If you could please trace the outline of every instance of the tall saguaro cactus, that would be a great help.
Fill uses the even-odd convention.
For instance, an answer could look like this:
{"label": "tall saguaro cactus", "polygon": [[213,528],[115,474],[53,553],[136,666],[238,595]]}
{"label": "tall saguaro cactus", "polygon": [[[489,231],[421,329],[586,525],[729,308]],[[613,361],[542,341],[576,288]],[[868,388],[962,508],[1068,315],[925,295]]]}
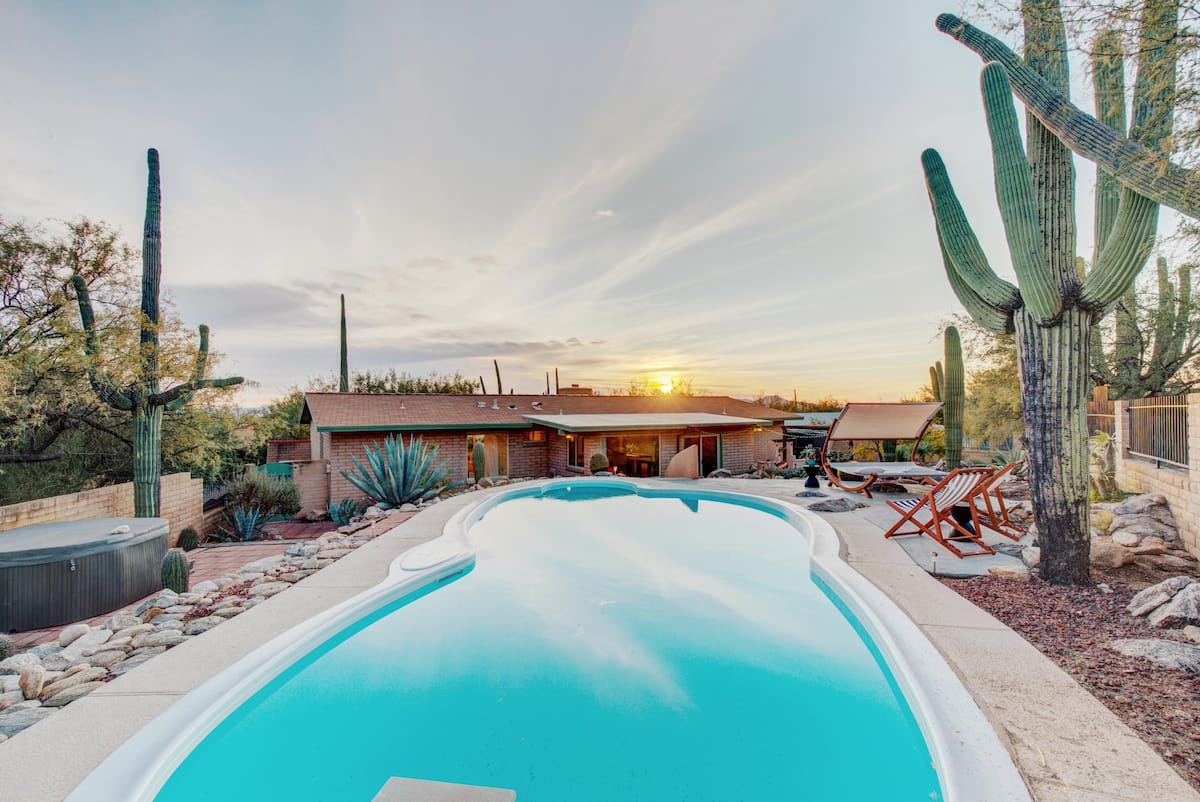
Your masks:
{"label": "tall saguaro cactus", "polygon": [[[981,87],[992,148],[996,191],[1017,285],[995,275],[955,194],[943,162],[936,150],[925,150],[922,160],[944,265],[952,289],[974,319],[989,331],[1016,332],[1032,499],[1042,547],[1041,576],[1057,584],[1089,583],[1088,473],[1086,402],[1089,392],[1089,337],[1091,325],[1128,290],[1148,257],[1156,232],[1158,205],[1125,182],[1141,174],[1128,165],[1113,173],[1122,184],[1112,227],[1091,271],[1084,276],[1077,260],[1074,220],[1074,172],[1066,144],[1029,99],[1028,140],[1022,143],[1007,70],[1023,80],[1032,75],[1037,88],[1069,106],[1068,69],[1064,25],[1056,0],[1026,0],[1023,6],[1027,58],[988,62],[982,71]],[[1172,95],[1150,78],[1162,74],[1162,59],[1174,63],[1161,32],[1175,29],[1177,8],[1174,1],[1147,0],[1134,100],[1136,145],[1144,151],[1159,151],[1172,130]],[[987,36],[944,14],[937,26],[969,44]]]}
{"label": "tall saguaro cactus", "polygon": [[340,361],[339,384],[339,392],[345,393],[349,391],[349,380],[347,334],[345,303],[345,297],[343,293],[340,296]]}
{"label": "tall saguaro cactus", "polygon": [[161,273],[161,195],[158,151],[150,148],[147,154],[149,172],[142,256],[143,266],[138,364],[134,378],[127,386],[121,387],[98,365],[99,351],[95,328],[95,317],[86,282],[77,274],[70,279],[76,293],[85,339],[89,381],[97,394],[113,408],[132,413],[134,433],[134,504],[136,517],[157,517],[160,511],[159,488],[162,419],[164,410],[178,410],[188,403],[196,390],[212,387],[226,387],[241,383],[243,378],[204,379],[208,354],[209,328],[203,324],[199,328],[200,340],[191,379],[166,391],[160,391],[159,300]]}
{"label": "tall saguaro cactus", "polygon": [[945,457],[947,469],[958,468],[962,461],[963,421],[965,402],[964,371],[960,336],[955,326],[948,326],[944,333],[944,379],[941,385],[942,398],[938,399],[944,402],[943,419],[945,438]]}

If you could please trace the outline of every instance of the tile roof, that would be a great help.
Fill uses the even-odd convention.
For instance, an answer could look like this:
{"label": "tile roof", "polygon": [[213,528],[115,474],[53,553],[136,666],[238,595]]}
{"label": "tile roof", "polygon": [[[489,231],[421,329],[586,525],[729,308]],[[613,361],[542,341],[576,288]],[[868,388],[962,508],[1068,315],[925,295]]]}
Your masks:
{"label": "tile roof", "polygon": [[300,422],[309,423],[324,431],[386,430],[413,430],[447,428],[529,428],[532,424],[522,416],[575,415],[633,415],[675,413],[701,413],[777,421],[793,418],[793,414],[726,396],[660,396],[648,397],[626,396],[385,394],[335,393],[311,392],[306,394]]}

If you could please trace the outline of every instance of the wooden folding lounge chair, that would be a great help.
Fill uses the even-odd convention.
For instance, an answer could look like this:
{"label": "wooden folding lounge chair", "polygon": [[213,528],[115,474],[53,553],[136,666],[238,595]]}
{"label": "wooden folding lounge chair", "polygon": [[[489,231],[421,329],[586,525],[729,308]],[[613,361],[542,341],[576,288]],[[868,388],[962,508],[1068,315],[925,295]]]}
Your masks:
{"label": "wooden folding lounge chair", "polygon": [[[886,501],[887,505],[901,514],[901,518],[885,534],[885,538],[901,535],[925,534],[959,557],[980,556],[996,552],[981,539],[976,507],[973,501],[995,469],[987,468],[961,468],[954,470],[920,497]],[[951,512],[960,501],[966,503],[971,513],[972,531],[954,519]],[[972,543],[978,549],[966,552],[960,549],[959,544]],[[917,528],[907,531],[900,530],[907,522]],[[948,535],[943,533],[942,524],[949,525],[952,531]]]}
{"label": "wooden folding lounge chair", "polygon": [[1011,477],[1012,471],[1021,463],[1013,462],[996,471],[986,479],[979,491],[973,498],[975,520],[981,525],[1013,540],[1018,540],[1026,534],[1026,530],[1010,520],[1008,508],[999,490],[1001,485]]}
{"label": "wooden folding lounge chair", "polygon": [[[821,452],[821,461],[831,485],[852,492],[862,493],[868,498],[873,498],[868,488],[879,479],[893,479],[940,480],[946,475],[945,471],[932,469],[913,462],[830,462],[827,455],[832,441],[873,440],[888,440],[913,441],[913,451],[941,407],[942,403],[846,403],[839,416],[831,425]],[[862,477],[858,482],[845,480],[847,475]]]}

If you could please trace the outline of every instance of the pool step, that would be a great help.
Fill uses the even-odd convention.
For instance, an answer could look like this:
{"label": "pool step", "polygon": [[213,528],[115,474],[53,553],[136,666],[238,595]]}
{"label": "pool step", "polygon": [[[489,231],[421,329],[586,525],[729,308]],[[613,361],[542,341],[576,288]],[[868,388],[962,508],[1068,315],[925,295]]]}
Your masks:
{"label": "pool step", "polygon": [[517,794],[512,790],[406,778],[392,777],[374,798],[373,802],[514,802]]}

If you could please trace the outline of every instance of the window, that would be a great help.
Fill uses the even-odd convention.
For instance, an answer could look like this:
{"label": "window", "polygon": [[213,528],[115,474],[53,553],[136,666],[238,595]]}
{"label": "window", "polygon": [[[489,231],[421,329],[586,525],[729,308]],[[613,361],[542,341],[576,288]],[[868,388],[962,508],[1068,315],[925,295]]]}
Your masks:
{"label": "window", "polygon": [[475,477],[474,472],[473,450],[476,443],[484,443],[485,469],[486,476],[507,476],[508,433],[471,434],[467,435],[467,447],[466,451],[467,467],[467,476],[478,481],[481,477]]}
{"label": "window", "polygon": [[540,444],[546,442],[546,431],[542,429],[531,429],[523,432],[523,442],[527,444]]}
{"label": "window", "polygon": [[698,446],[700,462],[699,470],[702,477],[707,475],[721,466],[721,440],[720,435],[688,435],[680,438],[680,450],[693,445]]}
{"label": "window", "polygon": [[582,469],[581,458],[583,451],[583,439],[572,434],[566,434],[567,458],[567,466]]}
{"label": "window", "polygon": [[657,435],[632,435],[630,436],[610,436],[604,438],[604,450],[611,468],[629,476],[656,476],[660,475],[659,464],[659,439]]}

